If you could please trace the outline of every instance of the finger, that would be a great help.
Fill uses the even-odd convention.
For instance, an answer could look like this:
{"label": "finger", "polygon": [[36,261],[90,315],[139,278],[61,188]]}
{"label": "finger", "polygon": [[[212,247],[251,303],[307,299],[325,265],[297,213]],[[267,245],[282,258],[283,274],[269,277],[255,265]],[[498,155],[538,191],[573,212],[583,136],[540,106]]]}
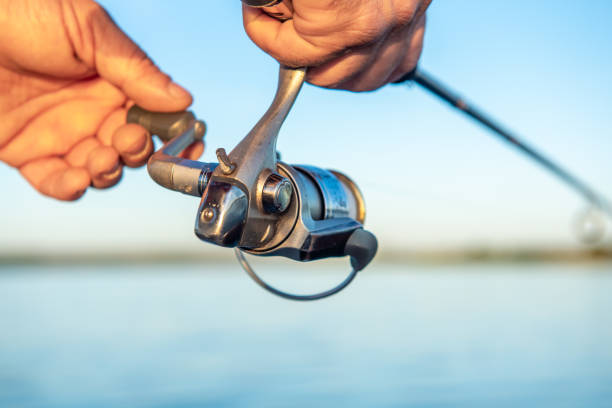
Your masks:
{"label": "finger", "polygon": [[356,50],[332,60],[318,67],[308,69],[307,78],[308,82],[314,85],[326,88],[338,89],[342,83],[361,74],[370,65],[371,65],[376,54],[377,45],[365,48]]}
{"label": "finger", "polygon": [[189,92],[179,85],[173,82],[169,76],[162,72],[153,62],[113,21],[103,8],[99,7],[94,11],[90,12],[88,18],[82,21],[92,34],[95,47],[93,51],[93,62],[99,75],[119,88],[139,105],[148,110],[169,112],[185,110],[192,102],[192,98]]}
{"label": "finger", "polygon": [[192,144],[185,149],[181,152],[180,157],[181,157],[192,160],[196,160],[200,158],[204,151],[205,145],[202,141],[197,141]]}
{"label": "finger", "polygon": [[113,135],[120,127],[126,123],[127,113],[127,109],[122,108],[118,109],[112,113],[105,119],[97,133],[97,137],[104,146],[112,146]]}
{"label": "finger", "polygon": [[57,158],[44,158],[26,164],[20,168],[20,172],[29,183],[42,194],[61,200],[68,201],[76,200],[82,196],[91,182],[90,176],[85,169],[72,167],[64,160]]}
{"label": "finger", "polygon": [[289,20],[282,22],[268,15],[259,9],[243,5],[243,23],[247,34],[253,42],[265,52],[269,54],[276,59],[282,64],[295,67],[306,66],[317,66],[329,60],[337,53],[343,49],[335,48],[324,49],[309,42],[297,33],[294,26],[294,20]]}
{"label": "finger", "polygon": [[410,46],[411,42],[410,29],[401,29],[394,33],[383,45],[376,54],[368,67],[357,75],[347,79],[339,85],[340,88],[356,92],[365,92],[375,90],[387,84],[390,77],[403,62],[407,53],[411,53]]}
{"label": "finger", "polygon": [[68,153],[72,147],[81,141],[97,133],[106,118],[120,106],[124,104],[125,98],[114,86],[105,81],[95,80],[81,86],[89,92],[98,91],[99,95],[76,95],[70,99],[54,105],[26,121],[24,126],[12,140],[0,149],[0,159],[15,167],[20,167],[29,162],[43,157],[62,156]]}
{"label": "finger", "polygon": [[91,178],[94,187],[101,189],[112,187],[119,182],[122,176],[122,167],[119,155],[116,150],[111,147],[104,146],[100,146],[90,152],[87,162],[87,169]]}
{"label": "finger", "polygon": [[417,26],[415,28],[410,39],[409,51],[405,53],[403,60],[395,70],[389,77],[388,82],[393,82],[398,80],[415,69],[423,49],[424,36],[426,23],[426,15],[422,15]]}
{"label": "finger", "polygon": [[127,124],[120,127],[115,133],[113,137],[113,147],[118,152],[121,157],[123,162],[129,167],[139,167],[145,164],[152,153],[154,148],[151,136],[145,128],[135,124]]}
{"label": "finger", "polygon": [[83,140],[73,147],[64,157],[70,166],[74,167],[78,167],[85,168],[87,164],[88,157],[91,152],[92,151],[101,145],[100,141],[94,137],[90,137]]}

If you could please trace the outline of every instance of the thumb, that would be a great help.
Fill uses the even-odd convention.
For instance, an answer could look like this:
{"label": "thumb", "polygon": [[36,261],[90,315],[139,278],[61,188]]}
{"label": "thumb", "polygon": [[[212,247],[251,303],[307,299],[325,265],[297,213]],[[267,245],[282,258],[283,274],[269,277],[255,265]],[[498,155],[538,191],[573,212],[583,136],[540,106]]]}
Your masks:
{"label": "thumb", "polygon": [[97,13],[89,20],[94,43],[95,67],[99,75],[121,89],[129,99],[145,109],[155,111],[168,112],[185,110],[192,102],[192,97],[188,91],[172,81],[170,77],[161,71],[153,62],[114,22],[105,10],[99,8]]}

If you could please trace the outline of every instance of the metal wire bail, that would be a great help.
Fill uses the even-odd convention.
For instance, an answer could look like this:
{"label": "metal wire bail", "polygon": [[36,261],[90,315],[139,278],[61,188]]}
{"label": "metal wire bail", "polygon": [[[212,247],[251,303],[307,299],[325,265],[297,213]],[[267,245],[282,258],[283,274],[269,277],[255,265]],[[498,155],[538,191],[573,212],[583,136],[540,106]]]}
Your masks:
{"label": "metal wire bail", "polygon": [[323,299],[334,295],[345,289],[353,280],[358,273],[354,268],[345,280],[335,287],[329,290],[311,295],[298,295],[285,292],[278,289],[270,285],[258,276],[240,249],[236,248],[235,251],[236,256],[240,264],[247,274],[261,287],[274,295],[287,299],[297,301],[314,301]]}

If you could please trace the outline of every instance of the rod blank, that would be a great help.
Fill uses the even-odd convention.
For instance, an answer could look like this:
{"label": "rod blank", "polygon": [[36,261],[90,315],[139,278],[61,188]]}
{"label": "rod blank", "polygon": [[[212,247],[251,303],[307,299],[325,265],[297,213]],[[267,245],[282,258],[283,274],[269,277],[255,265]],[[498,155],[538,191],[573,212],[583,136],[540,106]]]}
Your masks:
{"label": "rod blank", "polygon": [[416,69],[397,82],[411,80],[464,113],[491,131],[497,136],[511,145],[538,163],[560,179],[564,183],[572,188],[586,199],[592,205],[612,216],[612,207],[607,199],[574,175],[497,123],[489,116],[476,107],[469,104],[462,98],[429,74],[420,69]]}

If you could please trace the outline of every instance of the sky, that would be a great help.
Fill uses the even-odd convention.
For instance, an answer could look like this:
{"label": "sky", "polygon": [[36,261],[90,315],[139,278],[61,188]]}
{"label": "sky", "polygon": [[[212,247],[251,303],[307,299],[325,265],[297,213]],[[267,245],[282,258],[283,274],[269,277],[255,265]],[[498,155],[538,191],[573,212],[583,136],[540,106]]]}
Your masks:
{"label": "sky", "polygon": [[[305,86],[282,130],[278,144],[285,162],[342,170],[361,186],[368,208],[367,228],[378,235],[382,249],[421,250],[485,247],[496,248],[578,246],[570,225],[584,205],[582,199],[552,176],[443,103],[415,86],[388,86],[376,92],[359,94]],[[607,1],[463,1],[433,1],[430,11],[421,68],[432,73],[608,196],[612,196],[611,170],[612,73],[612,3]],[[195,94],[194,112],[208,124],[206,161],[212,161],[217,147],[233,148],[264,113],[274,94],[278,64],[249,41],[243,30],[239,1],[101,0],[120,26],[166,71]],[[12,169],[0,163],[0,179],[4,188],[0,205],[0,252],[65,252],[150,249],[212,251],[211,247],[199,241],[192,232],[199,199],[161,189],[149,179],[144,169],[126,171],[121,185],[109,191],[90,191],[77,203],[62,203],[40,196]]]}

